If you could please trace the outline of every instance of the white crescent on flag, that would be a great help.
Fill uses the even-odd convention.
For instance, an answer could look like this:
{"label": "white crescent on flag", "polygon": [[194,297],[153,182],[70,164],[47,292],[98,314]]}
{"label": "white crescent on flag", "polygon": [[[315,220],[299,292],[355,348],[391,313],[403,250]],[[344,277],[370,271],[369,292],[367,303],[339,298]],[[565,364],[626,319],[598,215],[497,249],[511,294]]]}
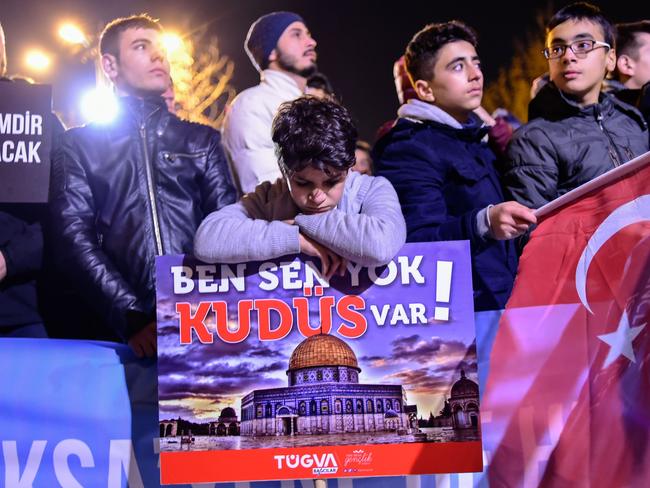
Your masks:
{"label": "white crescent on flag", "polygon": [[632,224],[650,220],[650,193],[639,197],[617,208],[603,221],[592,235],[582,253],[577,265],[575,278],[576,286],[576,290],[583,305],[589,312],[593,314],[587,300],[586,280],[590,265],[593,259],[601,247],[614,235],[622,229]]}

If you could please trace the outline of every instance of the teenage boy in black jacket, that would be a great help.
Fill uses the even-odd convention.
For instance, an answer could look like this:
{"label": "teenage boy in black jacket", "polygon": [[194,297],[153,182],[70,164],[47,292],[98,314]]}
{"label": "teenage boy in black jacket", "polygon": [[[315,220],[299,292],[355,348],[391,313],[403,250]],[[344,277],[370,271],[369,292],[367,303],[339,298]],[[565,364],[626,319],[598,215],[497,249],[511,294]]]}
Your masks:
{"label": "teenage boy in black jacket", "polygon": [[537,208],[604,173],[648,151],[648,132],[645,121],[636,109],[601,91],[601,86],[606,74],[614,69],[616,61],[614,29],[598,8],[586,3],[575,3],[563,8],[554,15],[547,27],[546,47],[543,52],[549,63],[550,81],[531,102],[529,109],[530,122],[515,132],[508,149],[508,161],[504,175],[504,186],[514,199],[527,206]]}

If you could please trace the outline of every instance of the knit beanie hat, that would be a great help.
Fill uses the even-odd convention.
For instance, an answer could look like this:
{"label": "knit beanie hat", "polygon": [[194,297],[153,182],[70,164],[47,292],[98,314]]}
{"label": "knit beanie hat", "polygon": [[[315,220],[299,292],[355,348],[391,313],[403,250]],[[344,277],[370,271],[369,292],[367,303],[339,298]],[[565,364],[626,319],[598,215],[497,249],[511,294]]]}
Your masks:
{"label": "knit beanie hat", "polygon": [[245,43],[245,50],[257,70],[262,71],[268,67],[268,59],[273,49],[275,48],[280,37],[289,25],[296,21],[305,23],[299,15],[291,12],[281,11],[267,14],[256,20],[251,26],[248,32]]}

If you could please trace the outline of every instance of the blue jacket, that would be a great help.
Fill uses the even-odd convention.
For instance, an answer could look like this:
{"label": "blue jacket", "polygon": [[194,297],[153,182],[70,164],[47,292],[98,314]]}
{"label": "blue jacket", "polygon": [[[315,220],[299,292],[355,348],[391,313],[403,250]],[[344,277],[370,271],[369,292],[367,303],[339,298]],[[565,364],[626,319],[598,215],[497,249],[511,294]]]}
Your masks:
{"label": "blue jacket", "polygon": [[430,120],[415,120],[400,118],[391,131],[378,142],[373,151],[377,174],[385,177],[392,183],[398,194],[407,226],[407,242],[461,240],[469,240],[471,248],[475,310],[486,310],[503,308],[510,294],[517,267],[517,254],[513,241],[498,241],[480,236],[477,226],[477,213],[486,206],[503,202],[503,195],[495,165],[496,156],[482,140],[487,131],[475,121],[472,125],[456,128]]}

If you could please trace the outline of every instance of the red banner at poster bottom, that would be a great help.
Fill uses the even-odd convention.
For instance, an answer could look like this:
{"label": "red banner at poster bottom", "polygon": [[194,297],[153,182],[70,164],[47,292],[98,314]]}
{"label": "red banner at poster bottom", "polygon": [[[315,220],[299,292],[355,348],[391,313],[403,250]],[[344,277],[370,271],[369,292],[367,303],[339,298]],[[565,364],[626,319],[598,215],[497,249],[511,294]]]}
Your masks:
{"label": "red banner at poster bottom", "polygon": [[[228,477],[234,472],[247,473],[240,478],[250,481],[272,479],[338,478],[343,474],[347,476],[387,476],[444,472],[476,472],[482,470],[482,450],[480,441],[470,442],[426,444],[422,443],[400,445],[397,457],[394,445],[389,444],[353,446],[355,445],[277,449],[165,452],[161,453],[161,484],[224,482],[233,481]],[[223,477],[219,477],[218,465],[228,466],[223,471]]]}

